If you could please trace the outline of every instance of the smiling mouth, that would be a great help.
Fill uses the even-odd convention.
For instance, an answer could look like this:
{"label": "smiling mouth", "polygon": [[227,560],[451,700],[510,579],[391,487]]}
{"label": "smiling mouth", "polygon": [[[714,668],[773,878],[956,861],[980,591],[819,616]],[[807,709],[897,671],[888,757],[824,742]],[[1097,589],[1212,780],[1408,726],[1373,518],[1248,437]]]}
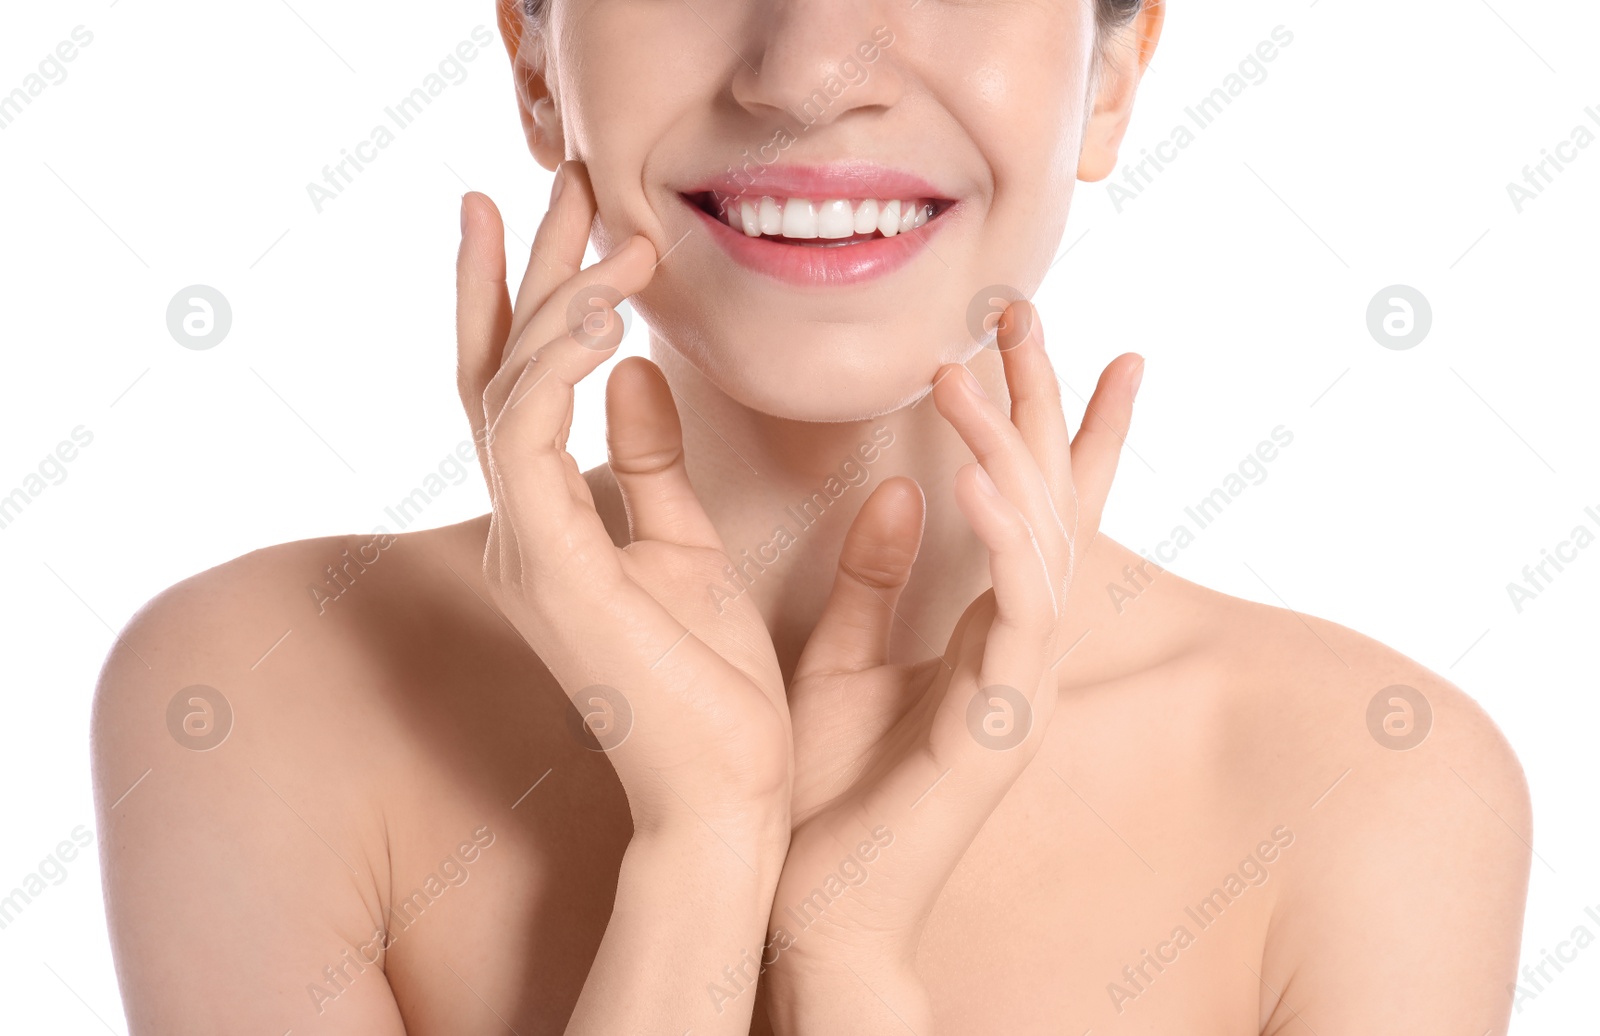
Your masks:
{"label": "smiling mouth", "polygon": [[926,198],[878,199],[824,198],[742,195],[729,195],[714,190],[682,195],[685,201],[740,234],[782,244],[825,248],[851,245],[894,237],[920,228],[940,217],[954,202],[948,199]]}

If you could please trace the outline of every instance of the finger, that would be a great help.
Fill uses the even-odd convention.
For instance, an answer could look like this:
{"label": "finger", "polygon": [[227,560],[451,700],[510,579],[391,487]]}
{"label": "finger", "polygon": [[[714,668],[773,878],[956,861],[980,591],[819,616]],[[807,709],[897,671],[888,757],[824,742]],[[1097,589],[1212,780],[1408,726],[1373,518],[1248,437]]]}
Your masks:
{"label": "finger", "polygon": [[[487,423],[494,425],[526,363],[550,343],[570,338],[577,347],[591,346],[591,351],[608,352],[621,338],[621,322],[612,305],[647,286],[653,271],[654,249],[646,239],[636,235],[611,255],[576,275],[553,291],[549,303],[527,322],[506,360],[487,387],[483,399]],[[582,292],[601,300],[586,315],[581,327],[569,327],[568,302]]]}
{"label": "finger", "polygon": [[597,207],[584,164],[577,161],[565,161],[557,166],[552,184],[551,200],[537,230],[527,265],[518,289],[513,320],[507,335],[500,343],[502,364],[508,360],[517,337],[555,289],[580,272]]}
{"label": "finger", "polygon": [[[556,197],[536,236],[527,273],[519,290],[510,336],[504,351],[503,365],[519,367],[526,357],[551,340],[566,334],[595,336],[609,312],[648,283],[656,262],[654,247],[647,239],[637,235],[622,242],[608,255],[585,271],[582,267],[584,252],[598,209],[584,163],[573,160],[560,164]],[[611,276],[597,272],[616,259],[624,265]]]}
{"label": "finger", "polygon": [[1091,538],[1097,530],[1131,423],[1133,404],[1143,374],[1144,358],[1129,352],[1118,357],[1103,372],[1087,406],[1083,422],[1071,446],[1071,465],[1078,496],[1080,530]]}
{"label": "finger", "polygon": [[910,577],[922,538],[925,504],[920,487],[912,478],[893,477],[880,484],[867,499],[847,530],[831,594],[798,662],[794,679],[818,674],[859,672],[886,664],[898,600]]}
{"label": "finger", "polygon": [[993,753],[1039,743],[1035,733],[1049,716],[1051,703],[1038,700],[1049,682],[1043,679],[1056,626],[1055,600],[1042,556],[1034,545],[1022,516],[1007,500],[985,487],[981,468],[972,464],[957,473],[957,503],[989,551],[993,590],[971,604],[950,639],[945,660],[954,667],[945,697],[939,702],[928,744],[937,764],[960,771],[953,780],[982,794],[1009,784],[1021,763],[1010,755],[1011,765],[996,765]]}
{"label": "finger", "polygon": [[632,540],[656,540],[722,550],[722,542],[691,485],[686,468],[680,418],[668,384],[656,364],[639,356],[622,360],[611,372],[606,391],[607,442],[609,465],[621,493]]}
{"label": "finger", "polygon": [[[487,430],[486,443],[499,497],[528,524],[556,528],[555,523],[570,519],[574,508],[584,508],[589,501],[586,488],[575,485],[583,480],[566,448],[565,432],[570,426],[568,415],[574,403],[574,386],[602,363],[620,341],[620,323],[611,336],[608,349],[591,348],[569,336],[550,343],[524,365],[517,379],[506,386],[507,402]],[[508,379],[505,368],[495,378],[496,383]]]}
{"label": "finger", "polygon": [[[994,593],[996,617],[987,643],[993,648],[1004,648],[1008,660],[1025,661],[1046,650],[1046,641],[1054,629],[1058,610],[1050,568],[1033,532],[1020,509],[999,493],[998,488],[980,465],[966,465],[956,476],[956,502],[989,554],[991,581]],[[1004,643],[996,640],[995,634],[1004,631]]]}
{"label": "finger", "polygon": [[949,364],[941,368],[933,389],[936,407],[961,436],[1004,497],[1020,511],[1038,539],[1057,586],[1064,581],[1068,567],[1068,529],[1057,511],[1039,466],[1017,428],[1003,411],[989,400],[970,372],[961,364]]}
{"label": "finger", "polygon": [[512,310],[507,287],[503,221],[491,198],[473,191],[463,195],[461,213],[462,233],[457,262],[457,289],[458,391],[469,420],[481,467],[487,477],[487,455],[484,443],[483,391],[500,365],[502,347],[510,335]]}
{"label": "finger", "polygon": [[1010,417],[1040,469],[1065,530],[1072,532],[1075,506],[1071,464],[1070,437],[1061,402],[1060,385],[1049,358],[1037,309],[1024,300],[1012,303],[1003,316],[996,337],[1011,401]]}

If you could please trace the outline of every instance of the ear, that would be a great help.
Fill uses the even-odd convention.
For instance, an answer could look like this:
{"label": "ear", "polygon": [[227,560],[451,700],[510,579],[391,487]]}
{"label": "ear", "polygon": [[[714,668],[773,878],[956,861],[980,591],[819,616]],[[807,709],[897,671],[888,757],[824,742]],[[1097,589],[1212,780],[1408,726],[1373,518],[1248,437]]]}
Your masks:
{"label": "ear", "polygon": [[1165,0],[1146,0],[1136,17],[1127,25],[1110,33],[1104,41],[1103,52],[1097,59],[1091,113],[1086,123],[1077,179],[1084,181],[1101,181],[1114,170],[1120,146],[1130,119],[1136,88],[1154,53],[1164,21]]}
{"label": "ear", "polygon": [[530,151],[541,166],[552,171],[565,157],[565,145],[558,105],[549,87],[547,77],[547,40],[542,21],[528,17],[524,12],[522,0],[498,0],[498,25],[511,62],[520,116]]}

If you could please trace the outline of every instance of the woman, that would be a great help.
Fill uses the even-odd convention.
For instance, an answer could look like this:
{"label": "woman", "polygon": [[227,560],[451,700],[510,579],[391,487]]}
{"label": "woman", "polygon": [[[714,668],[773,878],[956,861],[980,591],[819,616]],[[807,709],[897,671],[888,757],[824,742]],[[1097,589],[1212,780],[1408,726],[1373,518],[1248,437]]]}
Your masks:
{"label": "woman", "polygon": [[[170,588],[133,619],[103,670],[94,727],[110,921],[132,1032],[392,1033],[1503,1032],[1529,864],[1527,794],[1517,762],[1488,718],[1443,679],[1342,626],[1208,592],[1113,542],[1098,529],[1144,364],[1131,354],[1107,365],[1076,437],[1068,436],[1032,294],[1058,246],[1073,182],[1107,176],[1163,23],[1160,3],[657,4],[559,0],[499,10],[530,150],[557,180],[514,306],[506,292],[501,217],[484,195],[463,198],[458,287],[460,386],[494,509],[446,529],[294,542],[247,555]],[[650,325],[652,357],[615,363],[606,382],[609,464],[581,473],[565,450],[575,384],[604,364],[622,335],[613,307],[627,296]],[[591,233],[604,260],[579,269]]]}

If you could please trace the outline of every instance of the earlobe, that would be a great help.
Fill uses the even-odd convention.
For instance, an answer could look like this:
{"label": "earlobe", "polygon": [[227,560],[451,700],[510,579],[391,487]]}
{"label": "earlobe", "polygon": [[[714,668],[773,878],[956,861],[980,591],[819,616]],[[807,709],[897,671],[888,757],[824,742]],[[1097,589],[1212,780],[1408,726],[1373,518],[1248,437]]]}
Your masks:
{"label": "earlobe", "polygon": [[[541,166],[552,171],[565,157],[565,147],[559,107],[547,91],[537,94],[519,85],[523,124],[530,151]],[[543,90],[543,79],[539,76],[538,87]]]}
{"label": "earlobe", "polygon": [[1107,45],[1104,59],[1099,65],[1091,112],[1085,124],[1077,176],[1080,181],[1093,182],[1105,179],[1115,168],[1119,150],[1130,120],[1137,87],[1154,53],[1164,20],[1164,0],[1148,0],[1133,22],[1116,32]]}
{"label": "earlobe", "polygon": [[523,16],[519,0],[501,0],[499,7],[499,26],[512,68],[519,113],[530,152],[543,168],[552,171],[565,157],[565,146],[559,107],[551,93],[546,72],[545,36]]}
{"label": "earlobe", "polygon": [[1097,109],[1091,116],[1086,124],[1077,173],[1077,178],[1084,182],[1095,182],[1105,179],[1114,170],[1122,139],[1128,124],[1127,115]]}

